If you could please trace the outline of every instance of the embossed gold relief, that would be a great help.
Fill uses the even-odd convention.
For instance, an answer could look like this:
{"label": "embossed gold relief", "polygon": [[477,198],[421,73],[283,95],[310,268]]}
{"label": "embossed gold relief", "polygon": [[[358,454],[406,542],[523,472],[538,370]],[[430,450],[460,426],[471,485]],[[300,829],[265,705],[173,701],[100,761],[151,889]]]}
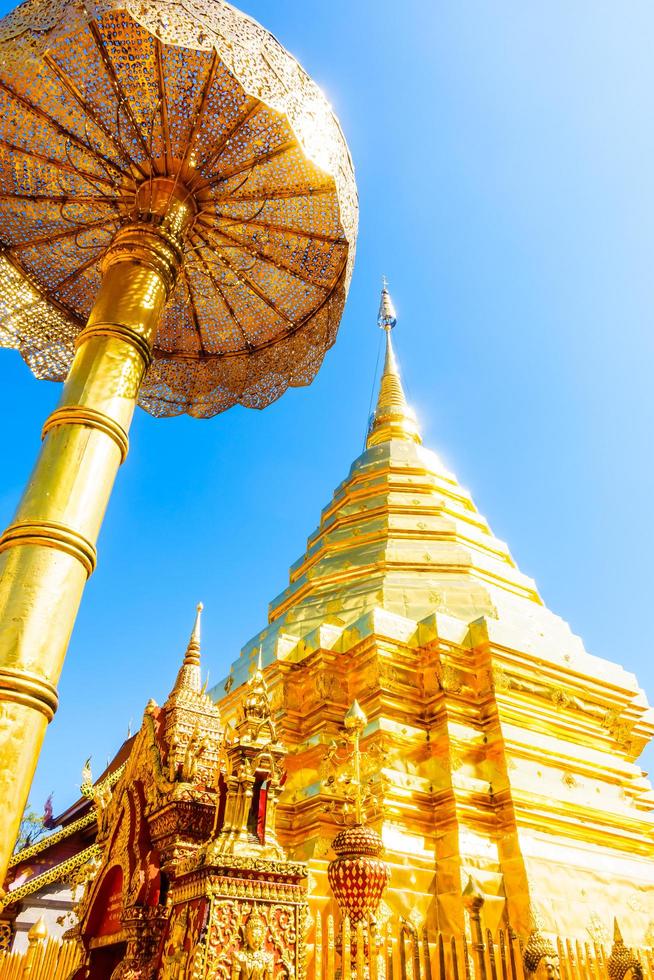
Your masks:
{"label": "embossed gold relief", "polygon": [[172,909],[166,939],[164,940],[160,974],[162,980],[183,980],[187,975],[188,965],[194,954],[199,932],[197,920],[200,909],[198,905],[183,904]]}
{"label": "embossed gold relief", "polygon": [[249,903],[213,899],[211,906],[204,959],[199,976],[229,980],[271,980],[275,977],[293,979],[304,975],[303,959],[298,954],[300,935],[303,927],[304,907],[275,902]]}
{"label": "embossed gold relief", "polygon": [[243,928],[244,949],[233,954],[231,976],[233,980],[272,980],[274,973],[274,954],[265,947],[269,924],[257,907],[253,905]]}

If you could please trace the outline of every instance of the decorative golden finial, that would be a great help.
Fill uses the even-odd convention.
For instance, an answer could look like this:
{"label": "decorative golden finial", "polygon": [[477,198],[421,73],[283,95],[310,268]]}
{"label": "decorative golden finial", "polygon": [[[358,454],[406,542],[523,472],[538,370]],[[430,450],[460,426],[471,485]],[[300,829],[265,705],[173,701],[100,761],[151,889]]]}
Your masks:
{"label": "decorative golden finial", "polygon": [[[348,788],[348,807],[354,802],[355,816],[355,825],[361,825],[365,822],[364,805],[364,798],[365,794],[362,786],[360,738],[367,724],[367,718],[356,698],[345,715],[344,724],[346,739],[341,744],[347,751],[351,745],[349,762],[345,768],[349,771],[341,775]],[[325,760],[326,763],[335,762],[339,747],[334,743]]]}
{"label": "decorative golden finial", "polygon": [[271,704],[267,686],[263,673],[262,660],[262,645],[258,650],[257,665],[247,683],[246,693],[242,706],[244,718],[260,726],[265,723],[270,726],[270,731],[274,732]]}
{"label": "decorative golden finial", "polygon": [[378,326],[386,332],[386,354],[376,408],[372,418],[367,441],[367,448],[396,438],[421,442],[415,415],[407,403],[401,383],[399,368],[391,340],[391,332],[397,322],[397,315],[388,288],[386,277],[383,277],[383,282],[377,321]]}
{"label": "decorative golden finial", "polygon": [[[383,847],[381,838],[375,830],[365,824],[364,804],[368,795],[362,781],[360,738],[369,720],[356,699],[345,714],[344,725],[346,735],[345,744],[351,744],[351,757],[340,778],[348,793],[347,807],[352,799],[355,807],[355,824],[340,831],[333,840],[332,847],[337,857],[328,864],[328,877],[332,890],[343,915],[348,917],[350,924],[355,925],[376,912],[384,890],[390,879],[390,869],[380,857]],[[325,760],[335,760],[337,748],[335,744]]]}
{"label": "decorative golden finial", "polygon": [[201,615],[203,610],[203,603],[199,602],[196,607],[196,615],[192,632],[188,644],[184,662],[187,664],[200,664],[201,619]]}
{"label": "decorative golden finial", "polygon": [[83,796],[92,796],[93,792],[93,779],[91,765],[91,755],[86,760],[82,769],[82,774],[81,772],[82,779],[80,787],[80,791]]}
{"label": "decorative golden finial", "polygon": [[367,723],[367,717],[361,708],[356,698],[345,716],[344,723],[345,727],[351,734],[353,742],[353,760],[354,778],[353,785],[355,796],[355,818],[357,826],[362,824],[364,819],[363,812],[363,793],[361,781],[361,761],[360,738]]}
{"label": "decorative golden finial", "polygon": [[382,276],[382,290],[378,315],[378,324],[381,329],[385,330],[388,335],[395,326],[397,321],[397,317],[393,302],[388,289],[388,284],[386,276]]}
{"label": "decorative golden finial", "polygon": [[367,717],[356,699],[355,699],[344,717],[344,727],[353,733],[358,730],[359,734],[363,731],[367,723]]}
{"label": "decorative golden finial", "polygon": [[44,918],[42,915],[30,928],[28,932],[28,942],[31,944],[44,940],[48,937],[48,929]]}
{"label": "decorative golden finial", "polygon": [[201,616],[204,603],[198,602],[196,609],[196,614],[193,627],[181,667],[171,694],[184,690],[200,693],[202,688],[200,667]]}

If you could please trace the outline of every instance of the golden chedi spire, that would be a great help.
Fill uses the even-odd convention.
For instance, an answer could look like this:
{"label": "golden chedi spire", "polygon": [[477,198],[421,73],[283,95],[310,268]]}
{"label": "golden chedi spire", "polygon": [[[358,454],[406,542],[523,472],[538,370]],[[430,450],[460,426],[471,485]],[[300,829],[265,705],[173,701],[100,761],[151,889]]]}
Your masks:
{"label": "golden chedi spire", "polygon": [[167,769],[170,782],[195,783],[209,786],[215,778],[215,766],[217,759],[217,748],[222,729],[219,709],[202,685],[200,648],[202,603],[198,603],[194,623],[182,663],[173,687],[163,707],[163,742],[167,748]]}
{"label": "golden chedi spire", "polygon": [[384,277],[377,323],[386,333],[386,346],[385,359],[376,408],[371,421],[367,442],[367,449],[394,438],[407,439],[421,444],[421,439],[415,414],[407,403],[401,380],[398,363],[391,340],[391,332],[397,321],[395,309]]}
{"label": "golden chedi spire", "polygon": [[201,626],[201,617],[203,605],[200,601],[196,608],[196,615],[193,628],[190,636],[182,665],[179,671],[171,694],[182,691],[187,692],[191,691],[197,693],[201,693],[201,662],[200,658]]}
{"label": "golden chedi spire", "polygon": [[471,497],[436,454],[423,445],[415,414],[406,398],[391,337],[398,318],[385,280],[376,323],[386,334],[386,355],[375,408],[363,453],[354,462],[346,479],[338,486],[302,556],[291,569],[289,587],[270,603],[269,620],[277,633],[301,638],[331,617],[346,627],[375,608],[419,620],[438,611],[470,621],[486,615],[496,617],[501,606],[519,607],[519,614],[532,619],[535,606],[543,606],[534,582],[519,571],[505,544],[496,538]]}
{"label": "golden chedi spire", "polygon": [[[397,315],[385,287],[378,321],[389,337],[378,402],[367,445],[328,502],[301,558],[291,567],[289,586],[270,604],[268,626],[248,643],[232,669],[220,710],[230,722],[247,696],[253,649],[265,643],[266,678],[274,705],[282,706],[289,752],[280,817],[280,841],[297,856],[308,857],[322,897],[328,897],[323,842],[333,840],[333,778],[319,749],[334,738],[334,720],[355,697],[370,719],[365,746],[378,826],[393,875],[384,900],[395,914],[405,914],[408,881],[412,909],[447,934],[462,934],[467,901],[478,904],[478,897],[462,894],[468,874],[483,882],[484,926],[494,932],[503,919],[520,936],[531,936],[525,964],[529,972],[556,971],[556,947],[546,939],[556,933],[559,915],[570,937],[585,939],[593,913],[605,915],[607,888],[613,909],[628,922],[631,936],[647,931],[654,885],[651,849],[654,829],[654,794],[635,760],[654,731],[654,716],[634,677],[618,666],[587,653],[568,625],[544,605],[532,580],[525,576],[441,457],[421,443],[404,395],[390,336]],[[539,924],[533,912],[534,896],[547,895],[547,914]],[[628,959],[618,941],[613,959],[616,980]]]}

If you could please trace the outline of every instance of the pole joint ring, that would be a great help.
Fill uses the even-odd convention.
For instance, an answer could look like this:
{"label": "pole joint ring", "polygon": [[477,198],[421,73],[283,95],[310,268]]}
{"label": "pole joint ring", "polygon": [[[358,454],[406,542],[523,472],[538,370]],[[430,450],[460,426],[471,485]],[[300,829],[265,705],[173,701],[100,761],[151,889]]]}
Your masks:
{"label": "pole joint ring", "polygon": [[0,537],[0,552],[16,546],[29,545],[48,547],[64,552],[79,560],[85,569],[88,579],[97,565],[97,552],[95,546],[86,538],[70,528],[56,522],[44,521],[19,521],[9,526]]}
{"label": "pole joint ring", "polygon": [[89,324],[83,328],[77,336],[75,343],[77,349],[90,340],[96,337],[109,337],[126,342],[136,349],[143,360],[146,370],[150,367],[153,359],[152,349],[148,341],[138,332],[123,324],[107,322]]}
{"label": "pole joint ring", "polygon": [[54,428],[61,425],[82,425],[101,431],[115,442],[119,449],[121,456],[121,464],[125,461],[129,447],[128,435],[124,428],[107,414],[84,406],[76,405],[70,405],[59,408],[50,415],[43,426],[42,439]]}
{"label": "pole joint ring", "polygon": [[48,722],[52,720],[58,706],[58,697],[56,688],[42,677],[31,672],[13,668],[0,668],[0,701],[8,701],[27,706],[44,714]]}

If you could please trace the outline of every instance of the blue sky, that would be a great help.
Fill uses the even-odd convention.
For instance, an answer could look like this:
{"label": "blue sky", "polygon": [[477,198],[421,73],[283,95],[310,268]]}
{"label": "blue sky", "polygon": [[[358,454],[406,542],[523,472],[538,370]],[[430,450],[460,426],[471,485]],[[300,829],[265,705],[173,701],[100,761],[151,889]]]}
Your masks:
{"label": "blue sky", "polygon": [[[265,625],[268,601],[287,584],[288,565],[300,555],[324,505],[362,446],[380,337],[375,322],[380,276],[387,274],[400,319],[395,338],[411,402],[418,412],[427,444],[439,450],[526,573],[534,576],[549,607],[567,619],[592,653],[622,662],[654,699],[654,660],[645,628],[652,606],[654,400],[650,373],[654,354],[654,6],[644,2],[476,2],[311,0],[247,1],[240,6],[270,28],[323,87],[342,122],[357,167],[362,224],[354,280],[339,338],[312,388],[291,391],[264,413],[235,409],[210,421],[152,419],[139,410],[132,430],[130,456],[121,471],[99,543],[99,566],[88,586],[60,684],[61,707],[48,733],[32,796],[37,807],[53,789],[57,811],[73,800],[87,755],[98,773],[152,696],[161,701],[172,684],[199,598],[205,602],[203,660],[216,681],[249,637]],[[34,380],[15,352],[0,351],[0,410],[3,416],[0,524],[8,523],[38,448],[41,424],[58,399],[58,386]],[[642,762],[654,768],[654,750]]]}

